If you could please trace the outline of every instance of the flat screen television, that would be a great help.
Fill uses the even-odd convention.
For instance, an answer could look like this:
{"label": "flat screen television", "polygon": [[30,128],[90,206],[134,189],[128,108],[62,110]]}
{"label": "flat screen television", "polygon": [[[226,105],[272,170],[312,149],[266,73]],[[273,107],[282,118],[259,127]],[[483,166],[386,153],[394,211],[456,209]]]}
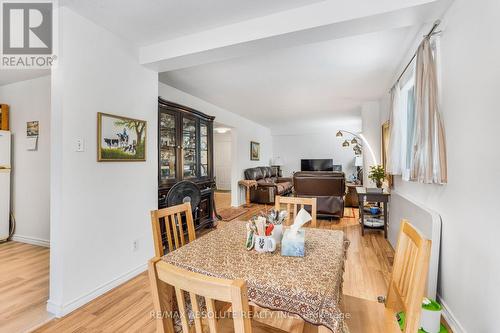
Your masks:
{"label": "flat screen television", "polygon": [[333,159],[301,159],[301,171],[333,171]]}

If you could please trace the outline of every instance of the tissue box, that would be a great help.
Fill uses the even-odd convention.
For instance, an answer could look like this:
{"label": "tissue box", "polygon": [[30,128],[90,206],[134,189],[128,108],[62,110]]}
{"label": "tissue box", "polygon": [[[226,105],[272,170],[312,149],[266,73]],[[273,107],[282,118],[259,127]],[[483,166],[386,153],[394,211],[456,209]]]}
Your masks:
{"label": "tissue box", "polygon": [[305,251],[305,231],[300,229],[295,237],[289,237],[290,230],[285,230],[282,240],[281,245],[281,255],[283,256],[304,257]]}

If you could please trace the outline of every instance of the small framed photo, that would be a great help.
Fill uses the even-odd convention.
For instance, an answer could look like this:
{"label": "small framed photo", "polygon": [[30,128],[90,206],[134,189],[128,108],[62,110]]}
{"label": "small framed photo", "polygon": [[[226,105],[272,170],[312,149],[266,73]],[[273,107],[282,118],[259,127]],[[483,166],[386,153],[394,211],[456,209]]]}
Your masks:
{"label": "small framed photo", "polygon": [[252,141],[250,143],[250,159],[255,161],[259,161],[260,159],[260,143]]}
{"label": "small framed photo", "polygon": [[147,125],[146,121],[108,114],[102,113],[98,113],[98,161],[102,162],[123,161],[146,161],[146,135]]}
{"label": "small framed photo", "polygon": [[39,135],[39,121],[29,121],[31,122],[27,122],[27,137],[38,137]]}

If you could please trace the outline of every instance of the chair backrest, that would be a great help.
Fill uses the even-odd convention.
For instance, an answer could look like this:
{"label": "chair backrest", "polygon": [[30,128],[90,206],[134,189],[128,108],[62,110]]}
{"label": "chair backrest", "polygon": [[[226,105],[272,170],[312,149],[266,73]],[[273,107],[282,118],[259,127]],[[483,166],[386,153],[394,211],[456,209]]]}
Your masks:
{"label": "chair backrest", "polygon": [[164,250],[167,246],[168,251],[172,251],[186,244],[185,233],[183,222],[183,217],[184,215],[187,229],[188,242],[195,240],[196,236],[192,214],[191,204],[188,202],[186,203],[157,210],[151,211],[151,218],[155,250],[155,255],[158,257],[164,256]]}
{"label": "chair backrest", "polygon": [[[217,314],[215,304],[216,300],[229,303],[231,304],[235,333],[251,333],[252,331],[247,292],[247,286],[245,281],[241,280],[232,280],[217,278],[189,271],[164,262],[160,262],[161,269],[158,269],[158,278],[165,283],[174,287],[180,316],[183,333],[188,333],[192,332],[192,327],[190,324],[188,311],[186,307],[185,292],[189,294],[190,299],[195,332],[202,333],[202,318],[207,320],[210,333],[218,333],[223,332],[217,328]],[[200,306],[199,298],[204,297],[206,306],[206,314]]]}
{"label": "chair backrest", "polygon": [[406,220],[402,220],[391,278],[389,285],[388,294],[386,302],[386,306],[396,311],[404,310],[406,319],[404,333],[413,333],[418,331],[420,324],[420,319],[422,300],[425,295],[429,264],[431,241],[423,237],[420,232],[416,229]]}
{"label": "chair backrest", "polygon": [[275,196],[275,210],[281,210],[281,204],[286,205],[286,210],[288,211],[288,215],[286,220],[284,224],[287,225],[293,224],[294,220],[301,208],[305,208],[305,206],[311,206],[311,212],[312,220],[310,223],[311,227],[317,227],[317,217],[316,219],[317,211],[317,207],[316,198],[287,197],[279,196]]}

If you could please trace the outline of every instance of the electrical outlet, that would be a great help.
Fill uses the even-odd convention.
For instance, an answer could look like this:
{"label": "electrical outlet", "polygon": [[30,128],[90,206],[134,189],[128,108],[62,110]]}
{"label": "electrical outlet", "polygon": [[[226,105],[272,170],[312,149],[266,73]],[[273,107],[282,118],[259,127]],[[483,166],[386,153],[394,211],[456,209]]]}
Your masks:
{"label": "electrical outlet", "polygon": [[138,240],[134,240],[132,244],[132,249],[134,252],[137,251],[138,247]]}
{"label": "electrical outlet", "polygon": [[78,152],[84,152],[85,150],[85,144],[84,139],[80,138],[77,138],[75,144],[75,151]]}

